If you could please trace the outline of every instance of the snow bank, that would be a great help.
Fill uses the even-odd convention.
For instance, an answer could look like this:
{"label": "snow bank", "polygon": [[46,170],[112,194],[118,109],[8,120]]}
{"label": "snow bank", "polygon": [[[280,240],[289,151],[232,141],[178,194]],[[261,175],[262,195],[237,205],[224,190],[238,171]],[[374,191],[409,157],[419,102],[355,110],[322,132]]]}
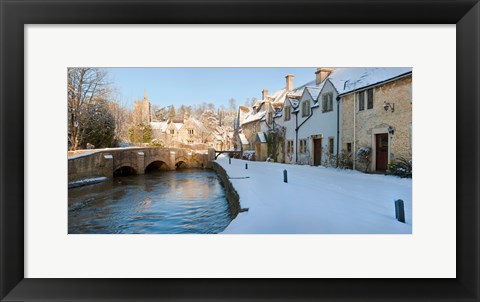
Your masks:
{"label": "snow bank", "polygon": [[[364,174],[357,171],[318,167],[261,162],[248,162],[248,170],[245,169],[245,161],[233,158],[229,166],[227,158],[220,158],[216,161],[223,167],[231,178],[231,182],[240,196],[240,208],[249,208],[248,212],[241,212],[222,233],[259,234],[391,234],[397,233],[412,234],[412,180],[392,176]],[[395,218],[394,200],[401,199],[405,202],[405,213],[406,223],[398,222]],[[288,170],[288,183],[283,182],[283,169]]]}
{"label": "snow bank", "polygon": [[103,181],[107,180],[109,178],[105,177],[97,177],[93,178],[89,178],[71,182],[68,185],[68,189],[86,185],[93,184]]}

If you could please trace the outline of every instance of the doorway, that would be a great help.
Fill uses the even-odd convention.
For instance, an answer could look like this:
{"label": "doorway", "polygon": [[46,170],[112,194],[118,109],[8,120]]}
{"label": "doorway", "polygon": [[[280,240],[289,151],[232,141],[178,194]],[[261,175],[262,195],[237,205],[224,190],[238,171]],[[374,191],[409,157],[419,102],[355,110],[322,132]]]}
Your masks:
{"label": "doorway", "polygon": [[322,140],[321,138],[319,139],[313,139],[314,158],[314,166],[318,166],[321,165],[322,146]]}
{"label": "doorway", "polygon": [[376,171],[385,171],[387,170],[388,160],[388,136],[387,132],[382,134],[376,134],[375,136],[376,138],[375,151],[376,157],[375,155],[376,165]]}

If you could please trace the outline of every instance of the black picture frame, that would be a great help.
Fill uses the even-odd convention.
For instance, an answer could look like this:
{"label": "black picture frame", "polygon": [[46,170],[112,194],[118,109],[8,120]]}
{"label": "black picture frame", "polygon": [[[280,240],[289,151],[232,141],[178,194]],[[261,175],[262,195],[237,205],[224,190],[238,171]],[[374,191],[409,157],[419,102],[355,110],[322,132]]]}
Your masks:
{"label": "black picture frame", "polygon": [[[342,1],[288,0],[269,1],[239,0],[231,1],[203,0],[151,1],[91,0],[73,1],[63,0],[35,1],[0,0],[1,37],[0,168],[1,253],[0,298],[4,301],[141,301],[145,300],[174,301],[293,301],[331,301],[479,301],[479,159],[479,66],[480,8],[478,1],[466,0],[460,1],[438,0],[428,1],[346,0]],[[24,146],[24,24],[119,24],[136,24],[179,23],[218,24],[244,23],[263,24],[301,23],[354,24],[374,23],[379,24],[456,24],[457,77],[456,116],[457,211],[456,232],[457,277],[450,279],[29,279],[24,277],[24,149],[32,146]]]}

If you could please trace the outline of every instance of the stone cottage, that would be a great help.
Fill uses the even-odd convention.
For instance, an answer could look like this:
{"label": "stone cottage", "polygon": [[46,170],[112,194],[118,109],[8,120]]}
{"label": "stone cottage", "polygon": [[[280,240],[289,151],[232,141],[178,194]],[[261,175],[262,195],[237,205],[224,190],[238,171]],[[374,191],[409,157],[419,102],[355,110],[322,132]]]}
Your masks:
{"label": "stone cottage", "polygon": [[[335,70],[331,79],[339,93],[341,100],[342,115],[341,119],[342,129],[342,147],[344,151],[354,155],[353,168],[364,171],[381,172],[386,171],[390,162],[403,158],[408,160],[412,160],[412,68],[345,68]],[[362,156],[366,152],[368,156]]]}

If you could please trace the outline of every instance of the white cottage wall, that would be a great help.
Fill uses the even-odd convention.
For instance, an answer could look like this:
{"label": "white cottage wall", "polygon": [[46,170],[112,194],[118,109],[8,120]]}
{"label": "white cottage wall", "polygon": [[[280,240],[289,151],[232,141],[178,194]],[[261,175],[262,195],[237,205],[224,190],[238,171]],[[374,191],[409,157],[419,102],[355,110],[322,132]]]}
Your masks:
{"label": "white cottage wall", "polygon": [[[321,153],[321,165],[335,165],[336,162],[332,156],[335,156],[337,152],[337,139],[342,139],[337,137],[337,103],[336,98],[338,94],[334,86],[327,80],[324,85],[313,106],[313,111],[312,116],[299,128],[299,139],[307,139],[307,152],[304,154],[299,154],[299,163],[314,165],[314,139],[321,139],[322,150]],[[332,111],[322,111],[322,104],[323,96],[330,93],[332,94]],[[310,99],[313,105],[313,101],[309,93],[305,92],[301,99]],[[333,139],[333,153],[330,155],[329,144],[330,139]],[[301,119],[301,111],[299,114]]]}
{"label": "white cottage wall", "polygon": [[[286,98],[284,105],[284,109],[283,116],[279,118],[282,122],[284,127],[286,128],[285,135],[285,163],[288,163],[292,164],[296,163],[295,156],[296,149],[295,138],[295,128],[296,126],[295,121],[296,117],[293,112],[294,108],[290,101]],[[290,119],[285,121],[285,110],[286,106],[290,108]],[[288,147],[288,143],[290,140],[293,147],[293,152],[289,152]]]}

